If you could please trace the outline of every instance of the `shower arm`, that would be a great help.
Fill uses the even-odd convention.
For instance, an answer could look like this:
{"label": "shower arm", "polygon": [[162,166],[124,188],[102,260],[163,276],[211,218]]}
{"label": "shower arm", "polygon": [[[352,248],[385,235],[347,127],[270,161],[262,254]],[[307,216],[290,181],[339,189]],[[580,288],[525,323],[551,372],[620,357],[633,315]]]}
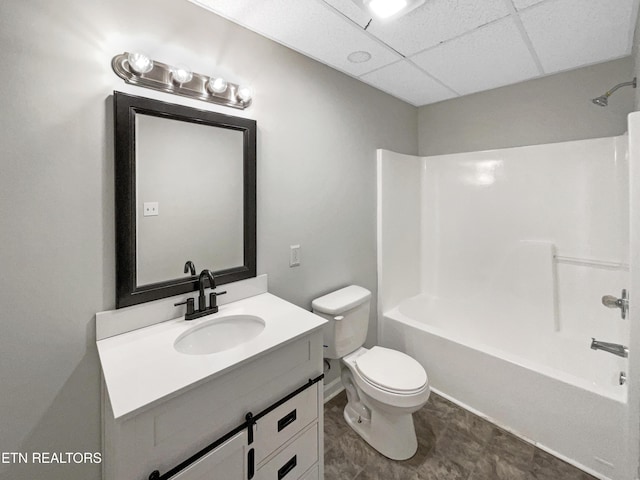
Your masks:
{"label": "shower arm", "polygon": [[637,85],[636,78],[635,76],[632,81],[625,82],[617,84],[604,94],[604,96],[608,97],[610,96],[616,91],[620,88],[626,86],[633,86],[635,89]]}

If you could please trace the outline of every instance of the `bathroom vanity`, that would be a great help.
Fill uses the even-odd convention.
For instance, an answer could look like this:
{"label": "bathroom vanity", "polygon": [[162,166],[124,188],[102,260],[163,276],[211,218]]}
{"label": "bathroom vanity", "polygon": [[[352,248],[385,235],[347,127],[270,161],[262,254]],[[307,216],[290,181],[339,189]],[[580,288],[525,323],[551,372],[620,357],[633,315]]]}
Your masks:
{"label": "bathroom vanity", "polygon": [[[98,314],[98,346],[103,372],[103,433],[104,447],[103,480],[148,479],[195,480],[199,479],[314,480],[323,478],[322,361],[322,319],[267,292],[220,306],[218,313],[188,322],[181,317],[101,339],[110,332],[107,323],[122,324],[122,316],[128,309]],[[153,303],[134,307],[131,314],[143,319],[142,309],[161,308]],[[230,326],[239,319],[235,332],[219,330]],[[201,353],[211,347],[217,352]],[[254,332],[242,333],[246,326]],[[224,338],[215,338],[222,331]]]}

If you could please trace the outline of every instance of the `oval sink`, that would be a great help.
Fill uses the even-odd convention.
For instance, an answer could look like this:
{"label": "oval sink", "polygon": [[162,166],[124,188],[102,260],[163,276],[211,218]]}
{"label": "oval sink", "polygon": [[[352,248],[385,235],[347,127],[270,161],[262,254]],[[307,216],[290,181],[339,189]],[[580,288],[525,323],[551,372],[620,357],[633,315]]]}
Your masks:
{"label": "oval sink", "polygon": [[181,353],[193,355],[200,355],[221,352],[238,346],[251,340],[260,334],[265,329],[265,322],[261,318],[250,315],[231,315],[210,320],[188,330],[179,336],[174,343],[174,348]]}

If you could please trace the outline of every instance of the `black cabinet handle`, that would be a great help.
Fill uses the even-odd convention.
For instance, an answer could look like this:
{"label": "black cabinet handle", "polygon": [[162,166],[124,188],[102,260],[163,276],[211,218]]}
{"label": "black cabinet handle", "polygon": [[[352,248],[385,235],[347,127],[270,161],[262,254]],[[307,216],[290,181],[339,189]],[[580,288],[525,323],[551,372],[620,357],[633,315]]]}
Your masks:
{"label": "black cabinet handle", "polygon": [[295,454],[285,465],[278,470],[278,480],[281,480],[296,467],[297,463],[297,457]]}
{"label": "black cabinet handle", "polygon": [[248,480],[250,480],[254,477],[255,471],[255,452],[253,448],[251,448],[248,452]]}
{"label": "black cabinet handle", "polygon": [[253,443],[254,438],[253,431],[253,425],[255,424],[255,420],[251,412],[250,412],[245,415],[245,419],[247,424],[248,432],[248,443],[249,445]]}
{"label": "black cabinet handle", "polygon": [[295,408],[294,410],[280,419],[277,423],[277,431],[279,432],[292,423],[296,420],[297,416],[297,413]]}

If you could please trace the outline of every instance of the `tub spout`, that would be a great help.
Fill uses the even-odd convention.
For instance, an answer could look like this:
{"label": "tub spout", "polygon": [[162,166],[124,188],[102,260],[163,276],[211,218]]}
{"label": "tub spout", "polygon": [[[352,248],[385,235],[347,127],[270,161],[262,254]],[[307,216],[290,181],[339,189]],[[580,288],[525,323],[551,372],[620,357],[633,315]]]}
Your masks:
{"label": "tub spout", "polygon": [[602,350],[624,358],[628,357],[628,347],[618,344],[611,343],[599,341],[592,337],[591,349],[596,350]]}

